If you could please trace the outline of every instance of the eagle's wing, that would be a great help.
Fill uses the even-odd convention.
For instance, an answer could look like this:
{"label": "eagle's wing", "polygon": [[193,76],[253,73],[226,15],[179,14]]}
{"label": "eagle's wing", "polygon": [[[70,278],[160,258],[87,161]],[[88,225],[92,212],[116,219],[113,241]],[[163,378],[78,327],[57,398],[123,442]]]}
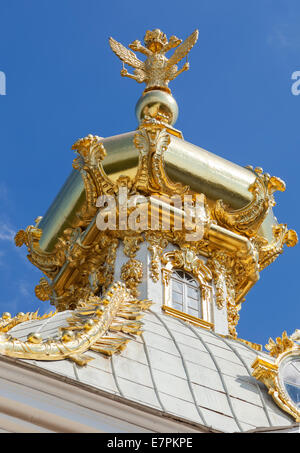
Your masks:
{"label": "eagle's wing", "polygon": [[173,54],[168,61],[167,66],[167,68],[171,68],[172,66],[177,64],[182,58],[186,56],[195,44],[197,42],[198,36],[198,30],[196,30],[175,50]]}
{"label": "eagle's wing", "polygon": [[135,53],[128,49],[120,43],[111,37],[110,37],[109,41],[110,45],[111,48],[116,55],[125,63],[135,68],[140,69],[144,69],[144,62],[143,62],[136,57]]}

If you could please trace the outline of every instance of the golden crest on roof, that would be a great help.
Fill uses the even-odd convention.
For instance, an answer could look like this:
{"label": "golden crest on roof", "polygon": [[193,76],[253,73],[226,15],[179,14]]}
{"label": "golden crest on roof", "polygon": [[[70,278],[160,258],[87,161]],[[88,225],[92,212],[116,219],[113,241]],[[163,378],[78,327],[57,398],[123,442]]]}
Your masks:
{"label": "golden crest on roof", "polygon": [[[131,78],[135,80],[139,83],[146,82],[146,87],[145,91],[158,89],[169,92],[168,83],[173,80],[180,74],[189,69],[189,64],[187,61],[180,70],[177,65],[190,51],[197,41],[198,37],[198,30],[196,30],[183,42],[175,36],[171,36],[169,40],[161,30],[155,29],[156,30],[146,32],[144,39],[144,45],[138,40],[133,41],[129,46],[130,50],[111,37],[109,40],[110,45],[113,51],[123,62],[123,69],[120,71],[122,76]],[[141,61],[132,50],[143,54],[147,56],[146,61]],[[124,67],[124,63],[129,65],[135,68],[132,75]],[[172,48],[176,48],[172,56],[168,59],[165,55]]]}

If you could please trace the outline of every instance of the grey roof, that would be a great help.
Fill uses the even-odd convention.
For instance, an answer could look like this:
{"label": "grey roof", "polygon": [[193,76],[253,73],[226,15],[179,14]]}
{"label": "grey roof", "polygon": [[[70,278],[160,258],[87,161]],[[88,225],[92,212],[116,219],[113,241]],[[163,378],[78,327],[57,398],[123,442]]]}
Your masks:
{"label": "grey roof", "polygon": [[[143,318],[143,334],[131,340],[121,354],[107,358],[90,350],[87,355],[95,357],[85,367],[81,367],[67,360],[59,361],[34,361],[36,366],[105,391],[182,418],[225,432],[247,431],[261,427],[274,427],[291,426],[295,421],[275,404],[264,385],[251,376],[251,365],[257,356],[267,356],[266,352],[258,352],[238,341],[226,339],[214,333],[192,325],[163,313],[148,311]],[[56,335],[58,326],[68,326],[66,319],[71,315],[68,310],[43,321],[29,321],[13,328],[10,332],[14,337],[25,339],[29,332],[38,331],[45,338]]]}

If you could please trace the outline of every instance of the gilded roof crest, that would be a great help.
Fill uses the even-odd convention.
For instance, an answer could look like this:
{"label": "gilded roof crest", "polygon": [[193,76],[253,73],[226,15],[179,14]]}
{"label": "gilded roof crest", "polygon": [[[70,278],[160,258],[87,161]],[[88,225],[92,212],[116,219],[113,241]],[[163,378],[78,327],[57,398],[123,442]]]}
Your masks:
{"label": "gilded roof crest", "polygon": [[[177,65],[190,51],[197,41],[198,37],[198,30],[196,30],[183,41],[175,36],[171,36],[168,42],[166,35],[159,29],[154,30],[146,32],[144,39],[144,45],[138,40],[133,41],[129,46],[130,50],[111,37],[109,40],[110,45],[113,51],[123,62],[123,69],[120,71],[122,76],[131,78],[135,80],[139,83],[146,82],[146,91],[157,89],[169,92],[168,83],[173,80],[180,74],[189,69],[189,64],[187,61],[180,70]],[[148,56],[144,62],[140,60],[132,50]],[[124,68],[124,63],[129,65],[135,68],[133,74],[128,73],[127,69]],[[172,56],[168,59],[165,55],[171,48],[176,48]]]}

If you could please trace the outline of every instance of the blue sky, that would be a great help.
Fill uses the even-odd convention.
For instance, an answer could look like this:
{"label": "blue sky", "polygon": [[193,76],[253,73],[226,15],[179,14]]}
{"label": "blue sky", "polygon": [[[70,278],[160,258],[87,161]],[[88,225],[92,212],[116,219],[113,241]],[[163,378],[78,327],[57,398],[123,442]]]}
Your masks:
{"label": "blue sky", "polygon": [[[0,186],[0,312],[35,311],[39,306],[41,314],[50,308],[48,302],[41,302],[34,296],[34,288],[42,274],[26,259],[26,250],[15,248],[13,241],[14,233],[32,223],[36,217],[44,214],[69,173],[74,156],[71,146],[77,139],[90,133],[102,136],[109,136],[136,129],[134,107],[142,91],[141,85],[119,76],[121,64],[108,46],[108,37],[112,36],[126,45],[136,39],[142,40],[146,29],[160,28],[169,36],[174,34],[183,39],[195,29],[199,28],[199,39],[189,58],[191,68],[172,83],[172,91],[179,105],[179,117],[175,127],[183,131],[185,139],[240,165],[260,166],[268,173],[281,177],[287,184],[286,192],[276,194],[275,214],[279,221],[300,232],[299,193],[300,96],[291,95],[292,73],[300,69],[300,0],[236,0],[154,1],[150,3],[133,0],[104,2],[95,0],[0,0],[0,70],[6,74],[6,96],[0,96],[0,143],[1,151]],[[299,246],[285,250],[275,263],[261,273],[261,279],[248,295],[242,309],[238,331],[240,337],[265,344],[270,336],[274,338],[286,330],[290,334],[300,326],[298,291]]]}

